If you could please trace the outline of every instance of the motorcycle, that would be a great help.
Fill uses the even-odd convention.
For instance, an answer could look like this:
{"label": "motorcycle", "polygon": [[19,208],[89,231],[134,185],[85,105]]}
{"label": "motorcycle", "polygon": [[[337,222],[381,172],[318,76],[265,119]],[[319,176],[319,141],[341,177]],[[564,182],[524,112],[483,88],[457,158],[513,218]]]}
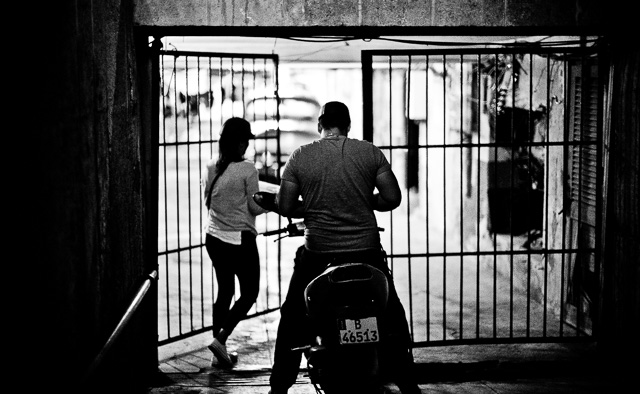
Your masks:
{"label": "motorcycle", "polygon": [[[334,394],[384,392],[384,381],[381,369],[380,357],[384,340],[384,315],[389,294],[389,284],[385,273],[363,261],[342,261],[338,260],[327,264],[323,272],[309,283],[304,292],[307,314],[313,331],[309,336],[312,340],[304,346],[292,349],[292,351],[302,351],[306,358],[310,381],[314,386],[317,393]],[[289,223],[285,228],[261,233],[265,236],[280,235],[279,239],[304,235],[304,222],[294,222],[288,217]],[[253,199],[264,208],[278,213],[274,193],[258,192]]]}

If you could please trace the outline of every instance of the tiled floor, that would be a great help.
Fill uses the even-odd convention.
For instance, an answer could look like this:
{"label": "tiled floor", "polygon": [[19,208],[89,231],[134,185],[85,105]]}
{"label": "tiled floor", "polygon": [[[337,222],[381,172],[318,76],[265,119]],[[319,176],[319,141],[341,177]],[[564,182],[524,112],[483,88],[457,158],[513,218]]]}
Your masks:
{"label": "tiled floor", "polygon": [[[595,344],[519,344],[515,345],[491,345],[457,346],[414,349],[414,358],[417,364],[416,373],[423,393],[608,393],[611,385],[601,379],[596,371]],[[269,389],[268,381],[273,358],[273,351],[279,314],[275,312],[241,322],[230,338],[227,344],[230,351],[236,351],[239,358],[238,364],[231,370],[218,368],[206,346],[211,340],[210,333],[202,334],[177,343],[163,346],[159,349],[161,378],[148,394],[173,393],[183,394],[234,393],[267,393]],[[296,384],[289,390],[289,394],[311,394],[316,393],[303,368]],[[388,393],[399,393],[394,386],[389,386]]]}

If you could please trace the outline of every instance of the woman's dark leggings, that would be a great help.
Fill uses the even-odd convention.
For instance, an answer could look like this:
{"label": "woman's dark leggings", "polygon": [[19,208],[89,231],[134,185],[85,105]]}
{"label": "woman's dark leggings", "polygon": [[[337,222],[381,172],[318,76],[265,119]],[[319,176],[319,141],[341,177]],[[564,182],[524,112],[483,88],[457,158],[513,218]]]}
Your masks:
{"label": "woman's dark leggings", "polygon": [[[260,268],[259,256],[256,241],[256,236],[251,232],[243,231],[241,245],[235,245],[224,242],[208,234],[206,236],[206,249],[211,259],[216,275],[218,287],[217,296],[213,309],[213,332],[214,338],[222,328],[229,334],[246,315],[256,300],[259,292]],[[235,276],[239,277],[240,295],[230,310],[231,302],[233,298],[235,289]]]}

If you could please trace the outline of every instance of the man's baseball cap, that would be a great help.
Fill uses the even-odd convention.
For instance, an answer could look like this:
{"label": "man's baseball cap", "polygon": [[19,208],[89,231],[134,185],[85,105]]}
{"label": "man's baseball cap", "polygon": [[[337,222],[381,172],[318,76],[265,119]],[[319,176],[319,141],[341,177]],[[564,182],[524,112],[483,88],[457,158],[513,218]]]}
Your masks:
{"label": "man's baseball cap", "polygon": [[336,101],[331,101],[324,104],[321,108],[318,120],[325,124],[329,126],[348,126],[351,121],[348,107],[344,103]]}

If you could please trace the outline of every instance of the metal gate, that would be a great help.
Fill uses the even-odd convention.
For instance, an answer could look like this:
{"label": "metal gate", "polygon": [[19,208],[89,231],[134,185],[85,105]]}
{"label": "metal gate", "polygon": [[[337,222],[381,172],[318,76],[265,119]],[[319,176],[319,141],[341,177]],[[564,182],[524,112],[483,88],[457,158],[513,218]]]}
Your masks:
{"label": "metal gate", "polygon": [[[257,134],[247,151],[246,158],[254,158],[254,152],[279,151],[278,55],[265,55],[160,51],[159,68],[160,79],[159,162],[158,249],[159,282],[158,287],[159,345],[200,333],[211,329],[212,309],[216,293],[214,272],[205,248],[203,230],[206,218],[200,183],[203,168],[209,160],[217,158],[217,144],[222,124],[231,116],[243,117],[251,122],[274,123],[272,132],[261,136]],[[248,318],[280,308],[282,300],[282,284],[289,281],[280,270],[281,252],[288,249],[296,250],[285,241],[276,243],[258,239],[261,262],[260,294]],[[257,217],[256,224],[260,232],[281,227],[281,218],[271,212]]]}
{"label": "metal gate", "polygon": [[406,308],[415,347],[456,344],[500,343],[591,340],[597,315],[601,203],[602,187],[602,104],[605,79],[599,73],[596,44],[572,46],[515,46],[490,49],[384,50],[362,51],[364,137],[384,150],[403,188],[403,205],[394,211],[377,215],[381,226],[387,229],[382,235],[401,300]]}

